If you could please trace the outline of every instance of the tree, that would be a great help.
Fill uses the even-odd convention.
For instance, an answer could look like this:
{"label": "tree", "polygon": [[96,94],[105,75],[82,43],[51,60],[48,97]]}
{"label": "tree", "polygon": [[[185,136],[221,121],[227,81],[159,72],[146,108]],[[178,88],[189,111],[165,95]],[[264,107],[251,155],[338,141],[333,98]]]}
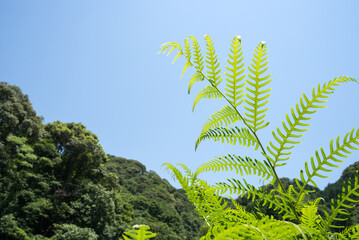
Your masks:
{"label": "tree", "polygon": [[102,148],[96,135],[87,130],[85,126],[79,123],[64,123],[57,121],[45,125],[45,139],[49,139],[55,145],[57,152],[61,154],[61,163],[59,167],[56,171],[58,175],[59,179],[63,180],[67,185],[78,182],[85,178],[89,178],[95,174],[95,170],[99,168],[101,164],[107,160],[107,157]]}
{"label": "tree", "polygon": [[4,144],[4,142],[9,134],[21,137],[25,137],[31,142],[36,141],[39,136],[41,128],[41,118],[37,116],[27,95],[22,93],[19,87],[8,84],[4,82],[0,82],[0,146]]}

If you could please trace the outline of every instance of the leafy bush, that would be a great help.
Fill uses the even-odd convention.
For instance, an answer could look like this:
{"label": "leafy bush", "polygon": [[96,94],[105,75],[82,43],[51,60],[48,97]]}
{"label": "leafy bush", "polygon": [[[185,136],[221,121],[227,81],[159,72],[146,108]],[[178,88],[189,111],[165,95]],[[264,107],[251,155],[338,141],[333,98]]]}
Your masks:
{"label": "leafy bush", "polygon": [[[171,53],[174,49],[179,50],[174,60],[183,55],[186,60],[182,75],[192,66],[195,70],[189,82],[188,93],[195,83],[204,81],[208,84],[196,95],[193,106],[193,111],[200,100],[207,99],[222,99],[228,103],[213,114],[204,125],[196,143],[196,147],[205,140],[219,141],[250,148],[261,153],[262,159],[258,160],[251,157],[228,154],[203,164],[193,172],[182,164],[178,164],[184,169],[184,173],[170,163],[163,164],[180,183],[199,214],[207,223],[210,229],[202,239],[349,239],[359,238],[359,225],[351,226],[338,233],[333,233],[332,228],[343,228],[338,222],[346,220],[353,203],[359,202],[354,196],[359,196],[358,170],[353,178],[344,183],[337,200],[331,200],[331,212],[318,208],[321,197],[310,201],[308,197],[313,191],[307,188],[310,183],[316,187],[315,177],[326,178],[326,172],[332,171],[342,159],[350,154],[352,150],[359,150],[359,129],[352,129],[346,133],[344,138],[337,137],[329,143],[329,153],[322,148],[317,150],[299,173],[299,179],[295,178],[295,183],[285,188],[277,173],[278,168],[285,166],[290,157],[292,149],[299,143],[301,138],[308,129],[312,115],[325,106],[327,100],[340,84],[358,81],[348,77],[339,77],[313,88],[312,96],[302,95],[297,103],[286,116],[281,126],[274,128],[271,141],[265,146],[260,139],[259,131],[270,124],[265,118],[271,89],[268,86],[272,79],[268,73],[267,48],[265,42],[261,42],[256,46],[251,63],[248,68],[248,74],[244,73],[246,69],[243,59],[241,37],[237,36],[232,39],[225,75],[225,88],[220,88],[223,79],[219,61],[211,37],[205,34],[206,50],[204,61],[199,42],[192,36],[186,38],[183,47],[175,42],[169,42],[162,45],[160,53]],[[228,193],[233,194],[246,195],[254,201],[258,199],[278,213],[282,219],[278,220],[261,212],[258,207],[255,212],[249,212],[233,200],[235,209],[226,208],[226,204],[218,194]],[[234,178],[212,185],[199,178],[200,174],[205,172],[230,171],[234,171],[241,177],[245,175],[255,175],[270,182],[271,188],[257,188],[243,180]],[[324,214],[320,215],[321,210]]]}
{"label": "leafy bush", "polygon": [[88,228],[82,228],[77,226],[73,224],[62,224],[60,225],[56,225],[55,235],[50,239],[55,240],[96,240],[98,239],[98,235],[92,229]]}

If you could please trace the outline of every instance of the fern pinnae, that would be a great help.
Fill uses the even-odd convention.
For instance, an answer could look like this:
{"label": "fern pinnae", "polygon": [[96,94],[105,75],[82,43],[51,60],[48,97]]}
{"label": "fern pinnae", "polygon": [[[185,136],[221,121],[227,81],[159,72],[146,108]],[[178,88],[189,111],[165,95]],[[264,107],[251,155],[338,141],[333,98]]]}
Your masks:
{"label": "fern pinnae", "polygon": [[188,40],[186,37],[185,42],[185,47],[183,53],[186,59],[186,61],[183,69],[181,75],[182,78],[185,72],[186,72],[188,68],[192,66],[191,57],[191,48]]}
{"label": "fern pinnae", "polygon": [[231,73],[225,73],[226,77],[226,85],[225,89],[227,92],[225,93],[231,102],[234,107],[236,107],[242,102],[241,99],[244,95],[243,90],[245,84],[244,80],[242,84],[242,80],[247,76],[243,74],[245,70],[243,59],[243,54],[241,44],[241,40],[240,36],[238,36],[234,38],[233,37],[230,50],[233,55],[229,54],[228,55],[230,59],[226,59],[230,67],[226,66],[227,70]]}
{"label": "fern pinnae", "polygon": [[222,141],[222,144],[225,140],[228,144],[236,145],[234,144],[238,143],[243,146],[246,147],[254,146],[256,151],[258,149],[259,145],[256,138],[254,137],[250,131],[243,127],[241,129],[236,126],[233,128],[226,128],[222,127],[207,131],[201,136],[197,139],[196,144],[196,149],[201,142],[207,139],[210,140],[218,141]]}
{"label": "fern pinnae", "polygon": [[221,70],[219,67],[220,64],[218,60],[217,55],[214,48],[212,39],[209,35],[205,35],[206,47],[206,58],[205,62],[207,63],[207,71],[206,69],[208,79],[214,86],[218,86],[221,81],[222,81],[221,74],[220,75]]}
{"label": "fern pinnae", "polygon": [[196,173],[198,175],[205,172],[211,171],[215,172],[222,171],[226,171],[230,170],[231,171],[235,170],[237,176],[240,172],[241,177],[243,177],[243,171],[248,175],[252,175],[256,175],[266,180],[273,176],[273,173],[270,171],[271,169],[260,161],[254,159],[254,160],[248,157],[243,158],[239,156],[233,155],[228,154],[227,156],[218,157],[208,162],[203,164],[197,168]]}
{"label": "fern pinnae", "polygon": [[[236,122],[241,120],[237,113],[233,108],[228,105],[225,105],[225,106],[213,114],[212,114],[211,118],[207,120],[203,127],[199,137],[197,140],[204,136],[208,131],[217,128],[222,127],[224,124],[226,128],[228,125],[236,123]],[[196,147],[197,149],[197,145],[196,143]]]}
{"label": "fern pinnae", "polygon": [[171,176],[173,179],[177,179],[181,186],[186,192],[189,191],[190,191],[190,182],[192,182],[191,180],[183,175],[180,170],[171,164],[169,163],[165,163],[161,166],[165,168],[165,170],[169,171]]}
{"label": "fern pinnae", "polygon": [[203,58],[201,51],[200,45],[195,37],[191,36],[188,37],[192,40],[193,58],[193,64],[198,70],[198,71],[202,72],[204,67],[204,63]]}
{"label": "fern pinnae", "polygon": [[263,77],[262,76],[268,68],[266,66],[268,62],[266,54],[267,52],[266,45],[264,42],[260,42],[256,48],[252,63],[251,64],[252,67],[247,67],[251,74],[247,74],[249,78],[246,79],[246,90],[247,90],[245,102],[246,102],[248,106],[244,106],[246,118],[245,119],[248,124],[254,131],[254,132],[267,126],[269,122],[265,123],[265,119],[264,118],[268,109],[269,108],[263,108],[269,100],[267,99],[270,95],[270,88],[266,89],[262,89],[272,81],[267,79],[271,76],[270,74]]}
{"label": "fern pinnae", "polygon": [[324,232],[328,231],[329,227],[340,228],[342,228],[340,226],[332,225],[333,220],[345,221],[347,219],[339,218],[337,216],[338,214],[351,215],[347,212],[341,207],[349,208],[353,208],[354,206],[353,205],[349,205],[345,203],[347,201],[353,203],[358,203],[359,201],[354,199],[350,197],[352,195],[359,196],[359,188],[358,175],[358,171],[355,172],[354,180],[354,184],[353,188],[352,185],[351,178],[349,178],[347,182],[343,182],[342,193],[337,196],[336,202],[333,198],[331,202],[332,215],[331,213],[330,217],[326,211],[323,212],[326,214],[327,218],[323,223],[324,223],[324,227],[323,232]]}
{"label": "fern pinnae", "polygon": [[208,85],[202,89],[196,96],[193,105],[192,110],[193,112],[198,102],[203,99],[222,99],[222,95],[215,86]]}
{"label": "fern pinnae", "polygon": [[247,183],[245,179],[243,179],[243,184],[239,179],[230,178],[232,179],[227,179],[228,183],[224,182],[219,182],[211,188],[215,190],[216,194],[223,194],[229,191],[229,194],[237,194],[243,197],[246,193],[248,199],[254,201],[256,197],[264,201],[262,205],[267,205],[271,208],[280,213],[284,212],[288,218],[296,219],[296,216],[294,216],[292,211],[285,200],[273,194],[276,190],[274,189],[268,192],[262,189],[257,189],[252,185]]}
{"label": "fern pinnae", "polygon": [[[346,239],[344,240],[351,239],[359,239],[359,225],[353,225],[348,227],[341,232],[336,235],[335,238],[335,239],[340,240]],[[351,237],[349,238],[348,239],[348,234]]]}
{"label": "fern pinnae", "polygon": [[171,52],[175,49],[177,49],[179,50],[172,63],[173,64],[179,57],[183,55],[183,53],[181,45],[175,42],[168,42],[163,44],[162,44],[159,52],[157,53],[166,53],[167,51],[167,56],[169,56]]}
{"label": "fern pinnae", "polygon": [[292,121],[288,114],[286,114],[286,122],[282,120],[283,132],[278,127],[276,132],[272,130],[272,134],[275,140],[280,146],[276,146],[269,140],[269,146],[267,146],[267,150],[272,156],[267,155],[266,157],[271,161],[274,167],[278,166],[282,166],[287,163],[277,163],[285,161],[289,159],[287,156],[291,154],[290,149],[294,148],[296,144],[301,143],[297,139],[303,136],[303,132],[307,131],[308,129],[302,127],[307,127],[311,124],[303,122],[310,120],[312,116],[305,116],[310,115],[316,112],[318,108],[322,108],[326,106],[321,105],[327,102],[327,98],[336,90],[334,87],[347,82],[357,82],[355,79],[346,77],[340,77],[332,80],[327,83],[323,83],[323,87],[319,84],[317,91],[313,87],[312,94],[312,98],[310,101],[307,96],[303,92],[303,96],[300,99],[300,104],[296,103],[295,108],[291,108]]}
{"label": "fern pinnae", "polygon": [[203,75],[200,71],[197,71],[191,76],[188,88],[188,94],[190,94],[192,87],[196,82],[199,82],[204,80],[204,76]]}
{"label": "fern pinnae", "polygon": [[308,164],[309,163],[305,162],[305,172],[307,176],[305,176],[302,169],[300,176],[301,180],[303,183],[302,185],[298,183],[297,184],[300,190],[299,197],[304,193],[304,188],[310,183],[317,187],[316,183],[312,180],[314,177],[318,177],[325,178],[329,176],[322,175],[318,173],[320,171],[329,172],[333,170],[325,168],[325,166],[335,168],[333,167],[339,168],[340,166],[334,164],[329,161],[336,162],[344,162],[337,157],[347,158],[351,152],[347,149],[359,150],[359,129],[353,129],[347,133],[344,138],[342,144],[340,144],[340,136],[337,137],[334,146],[334,138],[330,142],[330,154],[326,155],[322,147],[320,153],[316,150],[315,154],[317,165],[315,164],[313,156],[311,158],[311,163],[312,171],[309,170]]}

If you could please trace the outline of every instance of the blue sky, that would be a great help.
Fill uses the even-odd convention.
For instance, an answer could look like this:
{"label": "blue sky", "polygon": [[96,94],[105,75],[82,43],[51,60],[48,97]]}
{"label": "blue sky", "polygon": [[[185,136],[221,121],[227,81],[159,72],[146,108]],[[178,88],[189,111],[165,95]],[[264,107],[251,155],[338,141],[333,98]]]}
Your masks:
{"label": "blue sky", "polygon": [[[342,75],[359,78],[358,49],[359,29],[359,1],[353,1],[172,1],[119,1],[81,1],[77,0],[43,1],[4,0],[0,2],[0,80],[19,86],[29,96],[37,113],[45,117],[45,121],[81,122],[99,137],[101,144],[107,153],[140,161],[166,179],[170,176],[160,167],[164,162],[183,163],[193,169],[207,161],[227,153],[260,157],[247,149],[237,146],[229,146],[206,141],[194,152],[194,143],[205,120],[225,103],[205,100],[198,104],[196,112],[192,113],[192,102],[195,95],[187,96],[188,72],[181,80],[180,75],[184,60],[180,60],[172,65],[172,58],[157,54],[162,43],[170,41],[182,42],[191,34],[199,39],[204,50],[203,34],[212,35],[220,61],[224,63],[231,39],[238,34],[242,36],[245,59],[249,64],[254,47],[261,41],[267,41],[269,64],[269,71],[274,79],[271,84],[272,90],[267,118],[272,124],[260,133],[265,144],[271,139],[270,131],[278,126],[303,93],[310,93],[313,87]],[[287,165],[278,170],[280,175],[292,178],[299,176],[299,171],[314,152],[322,146],[327,149],[331,138],[344,134],[353,128],[359,127],[359,112],[358,103],[359,85],[351,83],[340,86],[327,103],[328,108],[320,110],[311,121],[311,128],[302,139],[303,143],[296,146]],[[343,169],[335,169],[328,179],[318,179],[321,188],[338,179]],[[234,175],[226,173],[213,173],[202,176],[212,183]],[[359,151],[354,153],[341,166],[345,167],[359,160]],[[254,185],[259,186],[256,176],[248,179]],[[199,84],[192,89],[194,93],[204,87]],[[169,181],[177,187],[177,182]]]}

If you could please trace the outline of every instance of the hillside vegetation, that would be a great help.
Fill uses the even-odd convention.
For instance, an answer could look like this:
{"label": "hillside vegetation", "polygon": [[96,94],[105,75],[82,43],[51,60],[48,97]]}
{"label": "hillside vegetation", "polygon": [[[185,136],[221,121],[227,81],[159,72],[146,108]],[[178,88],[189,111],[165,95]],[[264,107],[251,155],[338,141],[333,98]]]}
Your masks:
{"label": "hillside vegetation", "polygon": [[[18,87],[0,83],[0,239],[19,240],[42,239],[67,240],[117,240],[135,224],[148,224],[157,235],[154,239],[167,240],[197,239],[206,233],[206,225],[196,214],[193,206],[188,200],[184,191],[176,189],[153,171],[147,171],[145,166],[139,162],[106,154],[100,145],[97,136],[80,123],[64,123],[59,121],[43,124],[41,117],[37,116],[27,95],[24,95]],[[354,175],[355,170],[359,170],[359,161],[344,170],[342,176],[337,182],[330,184],[322,191],[309,186],[319,196],[324,197],[326,206],[341,190],[341,183]],[[274,216],[279,216],[273,211],[243,197],[236,200],[253,213],[257,208]],[[343,225],[359,224],[359,208],[354,208],[353,215]],[[286,187],[293,183],[291,179],[281,179]]]}

